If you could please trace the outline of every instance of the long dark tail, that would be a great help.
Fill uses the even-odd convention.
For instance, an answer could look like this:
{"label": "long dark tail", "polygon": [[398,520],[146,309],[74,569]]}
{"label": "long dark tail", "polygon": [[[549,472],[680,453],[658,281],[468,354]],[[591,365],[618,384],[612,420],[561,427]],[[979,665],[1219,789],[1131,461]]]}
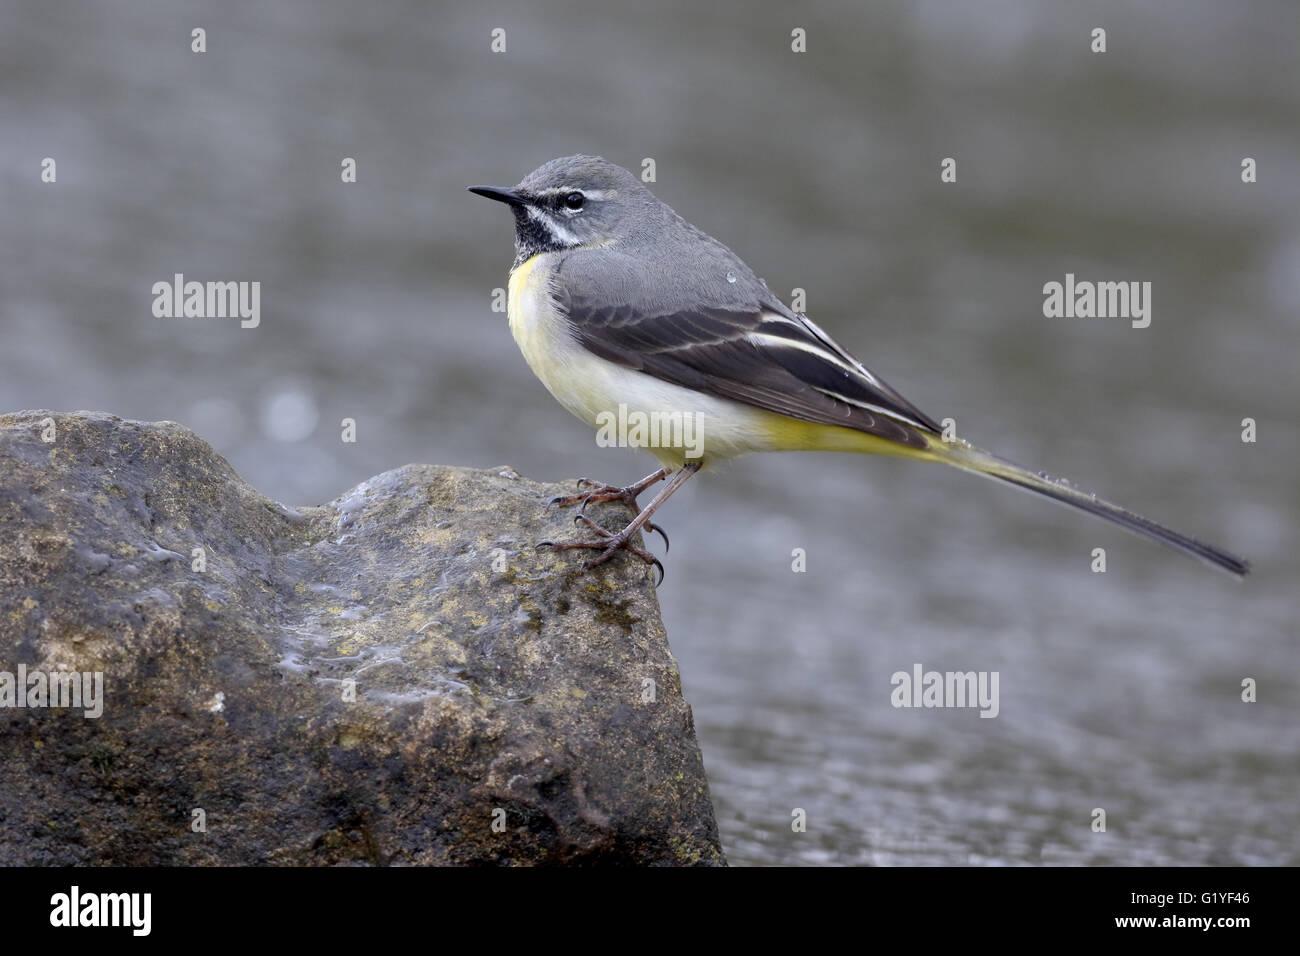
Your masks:
{"label": "long dark tail", "polygon": [[1251,565],[1245,559],[1213,545],[1189,537],[1087,492],[1082,491],[1063,479],[1031,471],[960,441],[945,443],[935,438],[929,438],[933,459],[1028,490],[1102,518],[1192,556],[1239,578],[1248,573]]}

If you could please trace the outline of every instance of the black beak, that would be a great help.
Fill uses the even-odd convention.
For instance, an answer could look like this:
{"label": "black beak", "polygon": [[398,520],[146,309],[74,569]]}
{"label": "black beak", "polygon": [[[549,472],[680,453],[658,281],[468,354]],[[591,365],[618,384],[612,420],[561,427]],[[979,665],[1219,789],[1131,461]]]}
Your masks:
{"label": "black beak", "polygon": [[489,186],[470,186],[467,191],[517,207],[524,207],[526,203],[516,190]]}

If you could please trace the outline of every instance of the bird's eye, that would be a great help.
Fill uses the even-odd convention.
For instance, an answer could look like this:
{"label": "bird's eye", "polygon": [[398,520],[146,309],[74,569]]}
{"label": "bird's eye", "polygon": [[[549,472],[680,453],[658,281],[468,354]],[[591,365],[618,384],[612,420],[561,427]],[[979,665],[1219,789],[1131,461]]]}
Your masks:
{"label": "bird's eye", "polygon": [[579,210],[583,207],[585,200],[585,195],[577,190],[566,195],[564,199],[564,205],[569,209],[574,211]]}

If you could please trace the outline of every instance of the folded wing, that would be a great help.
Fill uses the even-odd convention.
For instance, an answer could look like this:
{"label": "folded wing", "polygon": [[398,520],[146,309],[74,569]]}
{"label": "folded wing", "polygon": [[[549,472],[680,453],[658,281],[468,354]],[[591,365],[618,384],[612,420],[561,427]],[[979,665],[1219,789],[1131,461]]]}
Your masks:
{"label": "folded wing", "polygon": [[561,284],[556,296],[559,308],[565,313],[576,337],[585,348],[604,359],[685,387],[805,421],[847,427],[915,448],[928,447],[922,432],[937,434],[941,427],[857,361],[807,318],[794,314],[775,299],[750,305],[707,306],[677,311],[647,309],[610,303]]}

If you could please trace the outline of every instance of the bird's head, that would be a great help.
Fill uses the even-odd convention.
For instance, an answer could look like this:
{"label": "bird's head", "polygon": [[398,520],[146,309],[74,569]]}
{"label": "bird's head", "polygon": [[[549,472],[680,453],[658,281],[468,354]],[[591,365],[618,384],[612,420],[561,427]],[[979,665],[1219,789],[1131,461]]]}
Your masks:
{"label": "bird's head", "polygon": [[541,252],[558,251],[618,241],[635,233],[657,201],[631,172],[599,157],[577,155],[551,160],[530,173],[515,187],[472,186],[468,191],[508,204],[515,216],[517,263]]}

